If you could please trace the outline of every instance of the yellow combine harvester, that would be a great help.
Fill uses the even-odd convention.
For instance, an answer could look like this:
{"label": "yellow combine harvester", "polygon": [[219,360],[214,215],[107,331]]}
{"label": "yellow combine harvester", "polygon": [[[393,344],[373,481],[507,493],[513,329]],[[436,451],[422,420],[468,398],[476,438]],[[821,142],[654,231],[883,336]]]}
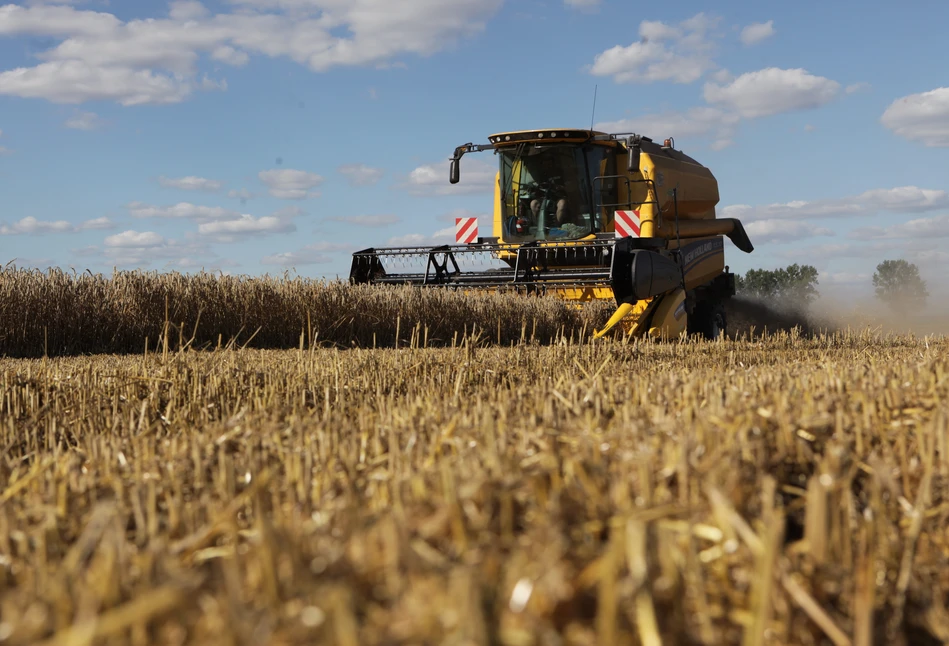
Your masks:
{"label": "yellow combine harvester", "polygon": [[[620,323],[629,335],[675,338],[685,331],[714,339],[725,331],[724,301],[735,293],[735,279],[724,264],[724,235],[747,254],[754,249],[738,219],[716,218],[715,207],[719,200],[718,184],[710,170],[675,148],[670,138],[660,145],[645,136],[628,133],[609,134],[591,130],[547,129],[501,133],[490,136],[488,144],[466,144],[455,149],[450,165],[450,183],[459,183],[462,155],[492,149],[500,160],[494,191],[493,237],[476,237],[476,223],[460,218],[455,246],[371,248],[354,253],[350,278],[353,283],[408,284],[478,291],[512,289],[524,292],[553,294],[569,301],[614,300],[618,308],[598,337]],[[461,265],[489,259],[498,266],[469,270]],[[409,272],[393,272],[392,264],[419,264]]]}

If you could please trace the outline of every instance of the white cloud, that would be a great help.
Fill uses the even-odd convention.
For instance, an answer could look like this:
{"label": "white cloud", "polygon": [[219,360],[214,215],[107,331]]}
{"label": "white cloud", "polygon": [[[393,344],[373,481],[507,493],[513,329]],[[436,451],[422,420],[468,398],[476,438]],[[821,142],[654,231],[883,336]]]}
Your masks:
{"label": "white cloud", "polygon": [[102,4],[108,4],[110,0],[26,0],[25,4],[30,5],[68,5],[87,4],[96,1]]}
{"label": "white cloud", "polygon": [[564,3],[566,6],[578,8],[589,8],[596,7],[600,5],[601,0],[564,0]]}
{"label": "white cloud", "polygon": [[385,172],[382,169],[374,168],[361,164],[350,164],[339,166],[338,171],[345,176],[346,176],[351,186],[367,186],[376,184],[381,178]]}
{"label": "white cloud", "polygon": [[430,164],[417,167],[409,173],[406,183],[401,186],[414,195],[452,195],[490,193],[494,190],[498,170],[496,166],[490,165],[484,161],[475,158],[461,160],[460,183],[452,185],[449,181],[449,164],[446,160],[443,164]]}
{"label": "white cloud", "polygon": [[258,217],[247,214],[241,214],[231,218],[206,221],[199,224],[197,234],[201,238],[221,243],[231,243],[247,237],[271,234],[292,232],[297,230],[293,220],[304,212],[296,206],[290,206],[279,210],[268,216]]}
{"label": "white cloud", "polygon": [[[908,260],[922,266],[935,267],[940,268],[949,263],[949,252],[943,249],[922,249],[918,250],[908,249],[905,253]],[[937,283],[929,282],[931,287],[930,292],[934,291],[933,288],[943,291],[945,288],[940,276]]]}
{"label": "white cloud", "polygon": [[860,92],[869,90],[872,86],[866,82],[858,82],[846,86],[845,90],[846,94],[854,94]]}
{"label": "white cloud", "polygon": [[942,238],[949,237],[949,215],[946,214],[929,218],[920,218],[911,220],[902,225],[894,228],[899,230],[893,232],[897,235],[902,235],[909,237],[925,239]]}
{"label": "white cloud", "polygon": [[337,216],[325,218],[328,220],[366,227],[381,227],[399,223],[401,219],[393,215],[354,215],[352,216]]}
{"label": "white cloud", "polygon": [[282,199],[293,199],[298,200],[310,197],[318,197],[320,193],[309,190],[323,183],[323,177],[314,173],[293,169],[273,169],[259,172],[258,176],[268,188],[269,193],[273,196]]}
{"label": "white cloud", "polygon": [[223,182],[195,176],[187,176],[179,178],[168,178],[161,175],[158,179],[160,185],[167,188],[174,188],[182,190],[197,190],[211,192],[220,191],[224,184]]}
{"label": "white cloud", "polygon": [[475,217],[479,219],[479,225],[486,222],[491,222],[493,219],[493,215],[489,213],[479,213],[463,208],[458,208],[436,217],[435,219],[439,221],[455,224],[455,219],[458,218]]}
{"label": "white cloud", "polygon": [[75,230],[74,225],[66,220],[52,221],[41,221],[31,216],[22,219],[11,225],[4,225],[0,226],[0,235],[34,234],[71,232]]}
{"label": "white cloud", "polygon": [[899,136],[911,141],[923,143],[926,147],[949,147],[949,87],[942,87],[930,91],[909,95],[893,101],[884,112],[880,120],[883,125]]}
{"label": "white cloud", "polygon": [[198,80],[197,68],[202,55],[230,65],[244,65],[251,55],[287,58],[318,73],[339,66],[383,66],[402,54],[427,56],[483,30],[488,19],[494,15],[504,0],[416,0],[407,3],[384,0],[237,0],[238,11],[213,14],[197,1],[173,2],[167,17],[122,21],[109,13],[46,5],[0,7],[0,35],[24,35],[62,39],[59,44],[39,54],[42,64],[0,72],[0,93],[67,103],[101,100],[115,101],[124,105],[177,103],[196,90],[222,88],[222,81]]}
{"label": "white cloud", "polygon": [[0,6],[0,35],[8,35],[23,34],[37,36],[62,36],[107,37],[120,27],[121,21],[111,14],[91,11],[82,11],[66,6],[34,6],[28,8],[12,4]]}
{"label": "white cloud", "polygon": [[212,220],[229,219],[237,217],[240,213],[221,207],[212,207],[183,202],[168,206],[154,206],[139,202],[133,202],[126,205],[131,216],[137,218],[188,219],[201,221]]}
{"label": "white cloud", "polygon": [[319,264],[324,264],[332,262],[333,257],[314,251],[303,250],[295,252],[284,252],[266,256],[260,261],[264,264],[286,266],[297,266]]}
{"label": "white cloud", "polygon": [[160,246],[165,243],[165,239],[157,233],[149,231],[141,232],[131,230],[126,231],[106,237],[104,243],[106,247],[123,248],[148,248]]}
{"label": "white cloud", "polygon": [[0,235],[37,235],[53,233],[75,233],[86,230],[103,229],[111,228],[113,224],[109,218],[105,217],[96,218],[82,222],[77,225],[65,220],[49,221],[40,220],[32,216],[28,216],[10,225],[0,225]]}
{"label": "white cloud", "polygon": [[[949,261],[949,252],[946,252],[942,241],[931,241],[912,239],[895,239],[864,242],[853,242],[840,244],[810,245],[774,250],[773,256],[792,262],[811,263],[819,266],[827,263],[828,259],[839,261],[845,259],[859,259],[856,265],[848,263],[853,268],[841,275],[838,282],[856,282],[862,271],[871,276],[877,263],[888,258],[902,258],[918,264],[921,269],[927,268],[944,274],[944,267]],[[938,283],[930,283],[935,287]],[[825,282],[822,274],[821,281]]]}
{"label": "white cloud", "polygon": [[249,236],[256,236],[264,234],[293,232],[297,229],[290,218],[272,215],[257,218],[245,214],[236,219],[209,222],[200,224],[198,228],[198,235],[210,237],[219,242],[233,242],[239,238]]}
{"label": "white cloud", "polygon": [[616,83],[667,81],[679,83],[692,83],[716,67],[711,58],[713,48],[708,33],[719,21],[700,13],[674,27],[658,21],[642,21],[639,30],[640,40],[627,46],[615,46],[597,55],[590,69],[591,74],[598,76],[611,76]]}
{"label": "white cloud", "polygon": [[680,137],[697,137],[711,135],[717,137],[721,141],[727,141],[732,135],[735,127],[740,120],[739,115],[711,107],[695,107],[684,112],[672,111],[656,114],[649,114],[639,117],[595,124],[598,130],[610,132],[634,132],[648,136],[659,142],[667,136]]}
{"label": "white cloud", "polygon": [[81,103],[87,101],[115,101],[125,106],[148,104],[167,104],[180,102],[191,92],[191,85],[161,74],[156,74],[149,70],[137,70],[125,67],[96,67],[78,59],[45,63],[29,68],[22,67],[0,73],[0,94],[31,98],[43,98],[56,103]]}
{"label": "white cloud", "polygon": [[848,237],[858,240],[866,240],[879,239],[887,237],[888,228],[876,226],[869,226],[867,227],[860,227],[851,231]]}
{"label": "white cloud", "polygon": [[236,264],[220,258],[203,242],[187,242],[166,238],[154,231],[127,230],[105,238],[102,246],[89,246],[72,250],[75,255],[103,260],[110,265],[125,268],[146,267],[165,260],[164,268],[185,268],[198,265],[191,260],[198,259],[201,265],[212,269]]}
{"label": "white cloud", "polygon": [[949,237],[949,213],[927,218],[917,218],[887,227],[862,227],[854,230],[850,233],[850,237],[859,240],[909,238],[923,240],[929,240]]}
{"label": "white cloud", "polygon": [[813,75],[802,69],[781,69],[772,67],[743,74],[726,86],[707,82],[704,88],[704,98],[708,103],[717,104],[735,111],[745,118],[756,118],[785,112],[815,108],[830,102],[839,95],[840,83],[826,78]]}
{"label": "white cloud", "polygon": [[244,187],[239,190],[235,190],[233,189],[229,190],[227,194],[229,198],[240,199],[243,203],[250,199],[252,199],[257,196]]}
{"label": "white cloud", "polygon": [[761,220],[796,218],[801,219],[852,216],[866,214],[866,207],[860,204],[845,200],[819,200],[811,202],[802,200],[798,200],[786,203],[777,203],[755,206],[738,204],[724,207],[721,211],[722,217],[735,217],[746,223]]}
{"label": "white cloud", "polygon": [[171,4],[169,15],[172,19],[182,21],[196,20],[209,16],[209,11],[202,3],[195,0],[174,0]]}
{"label": "white cloud", "polygon": [[745,227],[748,234],[755,244],[782,243],[819,236],[834,236],[835,232],[825,227],[816,227],[811,223],[793,220],[760,220],[752,222]]}
{"label": "white cloud", "polygon": [[761,42],[771,37],[775,32],[773,25],[773,19],[763,23],[752,23],[743,28],[740,35],[740,39],[743,44],[750,46]]}
{"label": "white cloud", "polygon": [[266,256],[261,260],[263,264],[286,266],[295,266],[330,263],[333,259],[327,252],[345,251],[351,248],[347,245],[322,242],[308,245],[296,251],[279,253]]}
{"label": "white cloud", "polygon": [[[713,138],[709,146],[712,150],[721,150],[733,144],[736,128],[742,120],[774,115],[783,112],[818,107],[839,95],[839,84],[829,79],[812,75],[801,69],[786,70],[769,68],[734,77],[726,70],[720,70],[712,75],[716,82],[707,82],[704,87],[704,99],[711,105],[696,107],[683,111],[672,110],[613,121],[606,121],[596,124],[596,129],[611,132],[638,132],[659,141],[670,135],[676,138]],[[669,29],[660,23],[650,23],[650,29],[662,35],[662,29]]]}
{"label": "white cloud", "polygon": [[860,227],[851,231],[848,237],[858,240],[867,240],[878,239],[887,237],[887,228],[876,226],[870,226],[866,227]]}
{"label": "white cloud", "polygon": [[788,249],[777,250],[772,253],[776,257],[800,263],[824,263],[830,258],[838,259],[847,258],[876,259],[881,258],[881,255],[897,252],[891,242],[871,244],[847,243],[815,244],[795,247]]}
{"label": "white cloud", "polygon": [[417,246],[438,245],[455,242],[455,227],[451,226],[437,231],[430,235],[416,233],[393,237],[388,240],[387,246],[393,246],[397,247],[408,246]]}
{"label": "white cloud", "polygon": [[179,256],[170,259],[161,266],[166,270],[174,269],[182,271],[193,270],[200,270],[214,272],[220,271],[223,275],[230,275],[230,271],[224,271],[225,269],[240,266],[238,262],[231,260],[222,258],[209,262],[205,257]]}
{"label": "white cloud", "polygon": [[206,75],[204,75],[200,83],[199,87],[204,90],[209,91],[218,90],[223,91],[227,91],[227,82],[225,78],[218,81],[211,79]]}
{"label": "white cloud", "polygon": [[727,69],[722,68],[716,71],[710,75],[710,78],[716,82],[721,84],[725,84],[729,83],[735,79],[734,75]]}
{"label": "white cloud", "polygon": [[923,189],[913,186],[906,186],[887,189],[875,189],[864,192],[857,198],[867,205],[877,203],[888,210],[920,212],[949,207],[949,194],[946,190]]}
{"label": "white cloud", "polygon": [[72,129],[87,131],[95,130],[104,123],[97,114],[93,112],[81,112],[66,120],[65,126]]}
{"label": "white cloud", "polygon": [[26,268],[33,268],[40,269],[58,265],[55,259],[47,257],[32,258],[18,257],[12,257],[5,264],[13,267]]}
{"label": "white cloud", "polygon": [[115,224],[107,217],[99,217],[84,222],[79,225],[80,230],[99,230],[112,228]]}
{"label": "white cloud", "polygon": [[249,60],[249,55],[245,52],[237,50],[230,46],[224,45],[214,49],[211,55],[212,59],[237,67],[245,65]]}
{"label": "white cloud", "polygon": [[0,156],[3,156],[12,154],[13,152],[12,150],[3,146],[0,146]]}
{"label": "white cloud", "polygon": [[739,204],[726,206],[721,209],[721,217],[733,217],[741,219],[744,224],[760,220],[828,218],[868,215],[884,211],[899,213],[920,212],[949,208],[949,193],[943,190],[923,189],[912,185],[887,189],[873,189],[854,196],[841,198],[810,201],[799,200],[790,202],[755,206]]}

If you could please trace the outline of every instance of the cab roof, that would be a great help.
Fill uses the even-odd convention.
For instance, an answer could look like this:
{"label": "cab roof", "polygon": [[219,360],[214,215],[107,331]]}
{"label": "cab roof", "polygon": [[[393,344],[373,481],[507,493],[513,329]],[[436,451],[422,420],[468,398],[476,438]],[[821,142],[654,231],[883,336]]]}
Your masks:
{"label": "cab roof", "polygon": [[493,134],[488,137],[489,141],[494,144],[502,144],[529,141],[551,141],[584,142],[597,135],[604,135],[608,133],[587,129],[563,128],[546,128],[544,129],[537,129],[505,132]]}
{"label": "cab roof", "polygon": [[[619,135],[591,129],[563,128],[548,128],[544,129],[537,129],[505,132],[492,134],[487,138],[495,146],[511,145],[522,142],[534,142],[543,143],[552,142],[585,143],[597,138],[596,143],[602,145],[613,146],[618,145],[622,135],[630,135],[634,133],[623,133]],[[652,143],[653,139],[639,134],[642,142]]]}

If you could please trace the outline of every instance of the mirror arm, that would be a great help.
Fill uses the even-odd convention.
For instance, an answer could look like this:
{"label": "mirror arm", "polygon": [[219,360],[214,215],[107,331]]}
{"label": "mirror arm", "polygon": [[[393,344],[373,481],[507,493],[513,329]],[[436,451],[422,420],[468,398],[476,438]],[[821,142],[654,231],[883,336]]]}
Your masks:
{"label": "mirror arm", "polygon": [[492,149],[495,147],[490,144],[483,144],[475,145],[469,141],[469,143],[456,147],[450,161],[450,184],[457,184],[460,180],[460,160],[463,155],[470,152],[479,152],[488,149]]}

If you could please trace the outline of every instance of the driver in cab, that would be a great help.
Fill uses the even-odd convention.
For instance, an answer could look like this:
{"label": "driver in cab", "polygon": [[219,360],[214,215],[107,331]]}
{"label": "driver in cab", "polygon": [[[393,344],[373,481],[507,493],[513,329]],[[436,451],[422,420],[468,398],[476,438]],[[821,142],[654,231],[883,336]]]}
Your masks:
{"label": "driver in cab", "polygon": [[[568,209],[567,199],[563,197],[556,202],[555,220],[554,225],[559,226],[567,224],[577,224],[575,216],[572,216],[572,209]],[[538,222],[541,206],[541,200],[535,198],[531,201],[530,206],[534,222]]]}

